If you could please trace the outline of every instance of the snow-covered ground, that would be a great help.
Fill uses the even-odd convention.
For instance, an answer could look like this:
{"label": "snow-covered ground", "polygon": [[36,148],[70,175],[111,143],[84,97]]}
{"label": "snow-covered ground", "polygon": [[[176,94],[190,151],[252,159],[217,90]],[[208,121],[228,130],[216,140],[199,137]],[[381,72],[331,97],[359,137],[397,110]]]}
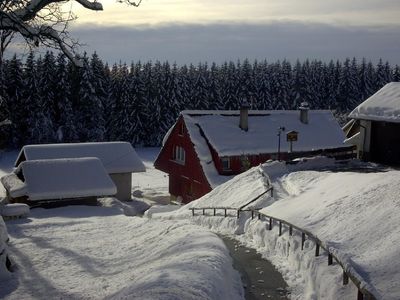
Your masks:
{"label": "snow-covered ground", "polygon": [[[300,236],[296,233],[290,238],[285,228],[282,236],[278,236],[278,225],[268,232],[265,221],[250,218],[249,214],[242,214],[239,220],[232,212],[232,217],[192,217],[189,207],[218,206],[239,207],[265,190],[271,182],[274,187],[274,198],[267,193],[251,206],[263,207],[262,212],[279,217],[310,231],[328,244],[344,262],[349,263],[365,280],[364,284],[380,299],[400,299],[400,242],[398,230],[400,223],[400,203],[397,198],[400,182],[400,171],[380,168],[374,165],[355,165],[361,169],[336,168],[333,160],[317,159],[312,161],[289,166],[277,162],[252,169],[215,189],[203,198],[174,210],[175,206],[153,206],[146,218],[128,217],[122,214],[127,205],[104,199],[104,207],[68,207],[49,210],[33,209],[29,218],[15,221],[7,221],[12,247],[18,267],[11,280],[0,290],[10,298],[25,298],[42,297],[44,292],[57,298],[122,298],[126,297],[176,299],[223,299],[243,297],[239,276],[232,268],[228,252],[219,238],[208,230],[230,235],[259,252],[273,263],[283,275],[290,288],[292,299],[355,299],[357,290],[353,284],[342,285],[342,270],[336,263],[328,267],[326,254],[314,257],[315,248],[312,241],[306,241],[304,251],[300,249]],[[132,176],[135,198],[153,203],[163,201],[168,195],[168,177],[151,166],[158,149],[148,149],[138,149],[138,153],[144,160],[149,172]],[[10,171],[11,153],[0,158],[0,171]]]}
{"label": "snow-covered ground", "polygon": [[[9,221],[6,222],[10,239],[8,251],[15,265],[13,273],[0,272],[0,299],[7,299],[199,299],[243,299],[244,294],[239,274],[232,266],[232,261],[227,249],[218,236],[208,230],[183,220],[179,221],[151,220],[147,218],[129,217],[124,214],[130,206],[109,198],[102,200],[102,206],[73,206],[50,209],[33,208],[28,218]],[[155,170],[150,165],[157,149],[143,150],[138,151],[145,160],[146,165],[149,169],[147,174],[133,175],[133,182],[137,182],[135,189],[143,197],[150,195],[155,200],[166,195],[167,186],[164,174]],[[2,174],[10,172],[17,152],[2,153],[0,160],[0,169]]]}
{"label": "snow-covered ground", "polygon": [[[257,183],[265,180],[260,171],[269,174],[274,188],[274,199],[267,194],[259,200],[256,206],[264,207],[261,212],[286,220],[315,234],[330,247],[343,262],[350,265],[364,280],[363,284],[380,299],[400,299],[400,242],[398,230],[400,223],[400,203],[398,199],[400,180],[400,171],[380,168],[374,165],[357,164],[348,170],[334,166],[332,161],[322,159],[292,166],[287,166],[277,162],[258,168],[254,168],[215,189],[207,195],[172,213],[153,213],[151,218],[174,219],[189,219],[191,214],[187,207],[201,207],[220,206],[220,199],[224,206],[238,207],[259,194],[263,188],[254,188]],[[328,266],[326,253],[315,259],[315,244],[311,241],[306,242],[304,251],[300,250],[301,241],[299,233],[289,238],[286,228],[283,235],[279,237],[277,225],[272,231],[267,231],[267,222],[258,220],[242,215],[240,219],[232,218],[195,216],[192,220],[217,232],[232,234],[246,245],[254,248],[275,264],[291,288],[293,299],[350,299],[356,297],[357,290],[353,284],[342,286],[342,270],[338,265]]]}

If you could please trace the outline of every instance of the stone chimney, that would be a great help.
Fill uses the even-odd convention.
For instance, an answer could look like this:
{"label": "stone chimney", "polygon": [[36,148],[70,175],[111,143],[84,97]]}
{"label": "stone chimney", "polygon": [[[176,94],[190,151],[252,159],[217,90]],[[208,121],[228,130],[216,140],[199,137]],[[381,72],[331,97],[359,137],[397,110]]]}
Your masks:
{"label": "stone chimney", "polygon": [[300,119],[301,123],[306,124],[308,124],[308,120],[309,104],[306,102],[302,102],[299,108],[300,112]]}
{"label": "stone chimney", "polygon": [[242,130],[247,131],[248,131],[248,111],[250,107],[250,106],[246,99],[243,99],[240,109],[240,121],[239,126]]}

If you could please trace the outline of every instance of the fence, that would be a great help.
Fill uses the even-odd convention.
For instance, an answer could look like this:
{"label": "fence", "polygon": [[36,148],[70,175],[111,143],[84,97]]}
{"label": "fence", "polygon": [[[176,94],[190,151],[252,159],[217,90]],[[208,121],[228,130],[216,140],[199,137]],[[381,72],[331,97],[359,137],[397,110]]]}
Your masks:
{"label": "fence", "polygon": [[287,226],[289,235],[292,236],[294,229],[301,233],[301,250],[304,250],[304,244],[307,238],[315,242],[315,256],[320,256],[321,249],[325,250],[328,256],[328,265],[332,265],[334,260],[343,268],[343,284],[347,285],[350,279],[358,289],[357,300],[375,300],[377,299],[372,292],[362,285],[362,277],[348,264],[343,263],[324,242],[320,240],[317,236],[306,230],[294,225],[287,221],[262,213],[255,209],[243,209],[247,206],[258,199],[269,191],[271,191],[271,197],[273,192],[272,186],[270,188],[260,195],[239,208],[223,207],[213,207],[189,208],[192,212],[192,216],[196,216],[195,211],[201,210],[203,216],[212,216],[206,214],[207,209],[213,211],[213,216],[218,216],[217,212],[221,210],[224,212],[223,217],[233,216],[228,214],[228,211],[235,211],[236,218],[239,218],[241,213],[246,212],[251,212],[251,218],[253,219],[257,216],[258,220],[264,221],[268,220],[268,230],[272,230],[274,223],[277,223],[279,227],[279,236],[283,235],[283,226]]}

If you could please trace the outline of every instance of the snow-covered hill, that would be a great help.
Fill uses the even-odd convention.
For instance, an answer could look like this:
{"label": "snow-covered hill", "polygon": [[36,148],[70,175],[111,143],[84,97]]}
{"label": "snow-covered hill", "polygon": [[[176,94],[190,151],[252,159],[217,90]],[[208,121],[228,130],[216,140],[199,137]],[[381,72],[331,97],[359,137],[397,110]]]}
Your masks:
{"label": "snow-covered hill", "polygon": [[[398,198],[400,183],[400,171],[389,169],[385,170],[375,165],[356,164],[345,167],[337,166],[330,160],[318,158],[308,162],[291,165],[275,162],[251,169],[215,189],[210,193],[172,213],[158,214],[164,218],[190,218],[191,213],[188,208],[193,207],[227,206],[238,207],[258,195],[263,189],[262,182],[266,181],[262,173],[268,174],[274,188],[274,199],[267,194],[256,205],[264,207],[261,212],[286,220],[313,233],[335,250],[345,263],[350,263],[380,299],[400,299],[400,235],[398,231],[400,224],[400,202]],[[299,235],[289,238],[287,234],[277,237],[277,226],[272,233],[266,229],[266,223],[243,216],[238,220],[234,218],[196,216],[192,220],[216,231],[240,235],[235,237],[255,248],[278,267],[293,290],[292,297],[299,299],[345,299],[355,297],[356,291],[354,285],[343,287],[341,283],[342,268],[327,267],[326,257],[314,258],[314,244],[307,240],[305,252],[299,249]]]}

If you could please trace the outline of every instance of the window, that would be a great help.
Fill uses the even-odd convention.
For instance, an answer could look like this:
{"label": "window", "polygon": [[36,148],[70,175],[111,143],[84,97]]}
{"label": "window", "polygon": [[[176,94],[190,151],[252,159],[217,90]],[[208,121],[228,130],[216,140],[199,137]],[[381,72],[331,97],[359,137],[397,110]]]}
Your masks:
{"label": "window", "polygon": [[185,151],[182,147],[178,146],[175,146],[174,148],[173,159],[178,162],[184,164],[185,162]]}
{"label": "window", "polygon": [[222,170],[225,171],[230,170],[230,158],[228,157],[223,157],[222,159],[221,157]]}

